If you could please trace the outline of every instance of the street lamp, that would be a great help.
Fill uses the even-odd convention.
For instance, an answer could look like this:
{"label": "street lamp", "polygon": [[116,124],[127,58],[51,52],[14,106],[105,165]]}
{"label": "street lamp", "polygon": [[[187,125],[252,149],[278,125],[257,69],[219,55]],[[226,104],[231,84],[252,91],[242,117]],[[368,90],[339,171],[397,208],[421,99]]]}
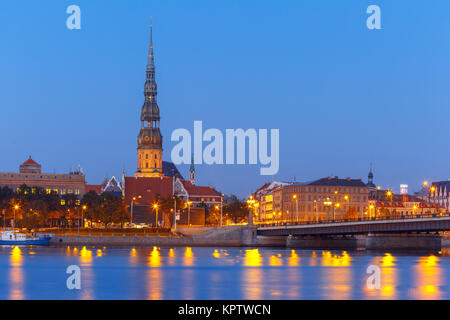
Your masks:
{"label": "street lamp", "polygon": [[158,226],[158,205],[156,202],[153,206],[153,207],[156,211],[155,224],[156,229]]}
{"label": "street lamp", "polygon": [[224,194],[222,194],[221,197],[220,213],[220,224],[221,228],[223,224],[222,220],[223,214],[223,200]]}
{"label": "street lamp", "polygon": [[299,219],[298,208],[298,197],[296,193],[295,195],[294,193],[293,198],[296,202],[296,221],[298,224]]}
{"label": "street lamp", "polygon": [[187,201],[188,209],[188,226],[190,226],[190,207],[192,203],[193,202],[189,200]]}
{"label": "street lamp", "polygon": [[425,202],[424,197],[425,199],[424,194],[425,190],[428,185],[428,181],[425,180],[423,183],[422,190],[422,208],[421,214],[423,215],[424,211],[423,213],[424,207],[424,202],[423,204],[424,200]]}
{"label": "street lamp", "polygon": [[248,207],[249,205],[249,210],[248,225],[253,225],[253,223],[252,208],[253,208],[256,201],[253,197],[254,196],[250,196],[248,200],[247,201]]}
{"label": "street lamp", "polygon": [[15,224],[16,210],[20,209],[18,208],[20,207],[16,204],[15,206],[14,204],[14,214],[13,225],[13,229],[15,233]]}
{"label": "street lamp", "polygon": [[316,215],[316,222],[317,224],[319,219],[318,217],[318,213],[317,200],[314,200],[314,207]]}
{"label": "street lamp", "polygon": [[328,197],[327,200],[322,203],[327,207],[327,217],[329,220],[329,209],[332,205],[332,203],[329,199]]}
{"label": "street lamp", "polygon": [[130,221],[132,225],[133,223],[133,213],[134,203],[137,199],[138,197],[139,199],[143,197],[139,195],[137,198],[135,197],[132,198],[131,203],[131,217]]}
{"label": "street lamp", "polygon": [[85,226],[84,221],[84,213],[87,209],[87,205],[83,205],[82,208],[82,224],[83,228]]}

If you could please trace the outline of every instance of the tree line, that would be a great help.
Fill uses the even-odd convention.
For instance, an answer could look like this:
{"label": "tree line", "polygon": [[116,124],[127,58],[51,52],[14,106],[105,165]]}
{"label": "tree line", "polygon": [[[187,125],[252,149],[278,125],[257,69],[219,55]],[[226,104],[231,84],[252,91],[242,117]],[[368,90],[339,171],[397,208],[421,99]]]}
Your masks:
{"label": "tree line", "polygon": [[40,228],[63,227],[61,228],[78,226],[83,219],[92,225],[93,222],[100,223],[107,225],[113,223],[123,223],[129,220],[129,216],[123,203],[122,198],[109,193],[104,193],[100,195],[94,192],[87,193],[80,199],[76,194],[67,194],[61,195],[54,191],[48,191],[40,187],[30,187],[26,185],[21,185],[16,191],[8,187],[0,187],[0,224],[3,228],[16,226],[14,227],[34,229]]}
{"label": "tree line", "polygon": [[[81,226],[94,227],[102,226],[107,227],[114,224],[123,227],[125,223],[130,221],[130,214],[122,197],[107,193],[98,194],[93,191],[88,192],[81,198],[74,194],[67,194],[61,195],[54,190],[48,191],[41,187],[32,187],[23,185],[15,190],[8,187],[0,187],[0,224],[3,228],[8,227],[13,227],[34,229],[59,227],[63,228],[78,227],[79,222]],[[222,206],[222,218],[224,225],[227,220],[234,223],[247,222],[248,210],[246,203],[235,196],[231,196],[230,200]],[[166,221],[173,222],[174,197],[164,198],[158,196],[156,200],[161,217],[165,215]],[[208,208],[205,204],[206,225],[220,225],[220,209],[216,207]],[[176,197],[177,205],[177,210],[186,211],[187,203],[180,198]]]}

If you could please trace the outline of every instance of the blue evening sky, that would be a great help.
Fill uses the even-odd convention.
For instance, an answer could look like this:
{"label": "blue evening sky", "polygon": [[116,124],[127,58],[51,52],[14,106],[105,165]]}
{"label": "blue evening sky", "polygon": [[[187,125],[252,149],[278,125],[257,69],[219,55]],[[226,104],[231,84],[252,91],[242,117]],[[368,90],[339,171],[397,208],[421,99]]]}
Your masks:
{"label": "blue evening sky", "polygon": [[[402,0],[390,1],[340,0],[249,0],[157,1],[93,0],[9,1],[0,4],[0,132],[1,138],[0,171],[17,171],[19,165],[31,154],[47,172],[66,172],[81,163],[90,184],[98,184],[107,176],[120,176],[123,167],[130,176],[136,170],[136,148],[149,36],[149,16],[153,16],[155,56],[165,160],[170,160],[170,152],[174,145],[170,140],[171,132],[179,127],[193,130],[193,120],[202,120],[204,128],[280,128],[280,170],[276,176],[259,176],[259,165],[231,166],[197,166],[198,184],[216,186],[220,191],[246,196],[268,180],[290,180],[305,181],[332,175],[367,179],[370,162],[374,165],[375,184],[398,191],[399,183],[410,184],[410,191],[415,191],[423,180],[447,180],[450,176],[450,107],[450,1]],[[371,31],[366,28],[366,8],[371,4],[380,5],[382,14],[382,30]],[[66,8],[72,4],[80,5],[82,14],[82,30],[66,29]],[[180,169],[186,178],[189,165],[181,165]]]}

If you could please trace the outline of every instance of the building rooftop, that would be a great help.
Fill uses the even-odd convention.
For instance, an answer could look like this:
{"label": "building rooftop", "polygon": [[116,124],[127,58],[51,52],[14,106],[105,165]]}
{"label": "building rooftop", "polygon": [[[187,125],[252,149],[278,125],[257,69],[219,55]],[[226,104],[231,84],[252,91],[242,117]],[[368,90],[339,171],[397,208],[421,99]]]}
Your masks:
{"label": "building rooftop", "polygon": [[306,185],[319,186],[334,186],[353,187],[367,187],[367,185],[361,180],[363,179],[350,179],[352,178],[341,179],[337,176],[333,178],[329,177],[324,178],[308,183],[304,184]]}

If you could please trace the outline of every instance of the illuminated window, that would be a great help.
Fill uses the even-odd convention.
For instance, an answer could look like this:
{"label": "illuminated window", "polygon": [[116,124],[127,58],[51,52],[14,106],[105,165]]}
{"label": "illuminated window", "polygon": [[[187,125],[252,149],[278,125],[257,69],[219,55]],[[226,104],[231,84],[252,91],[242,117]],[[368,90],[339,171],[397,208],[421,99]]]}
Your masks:
{"label": "illuminated window", "polygon": [[65,200],[61,200],[61,205],[64,206],[65,204]]}
{"label": "illuminated window", "polygon": [[46,189],[46,193],[49,194],[51,193],[51,189]]}
{"label": "illuminated window", "polygon": [[58,193],[60,191],[57,189],[52,190],[56,193]]}

